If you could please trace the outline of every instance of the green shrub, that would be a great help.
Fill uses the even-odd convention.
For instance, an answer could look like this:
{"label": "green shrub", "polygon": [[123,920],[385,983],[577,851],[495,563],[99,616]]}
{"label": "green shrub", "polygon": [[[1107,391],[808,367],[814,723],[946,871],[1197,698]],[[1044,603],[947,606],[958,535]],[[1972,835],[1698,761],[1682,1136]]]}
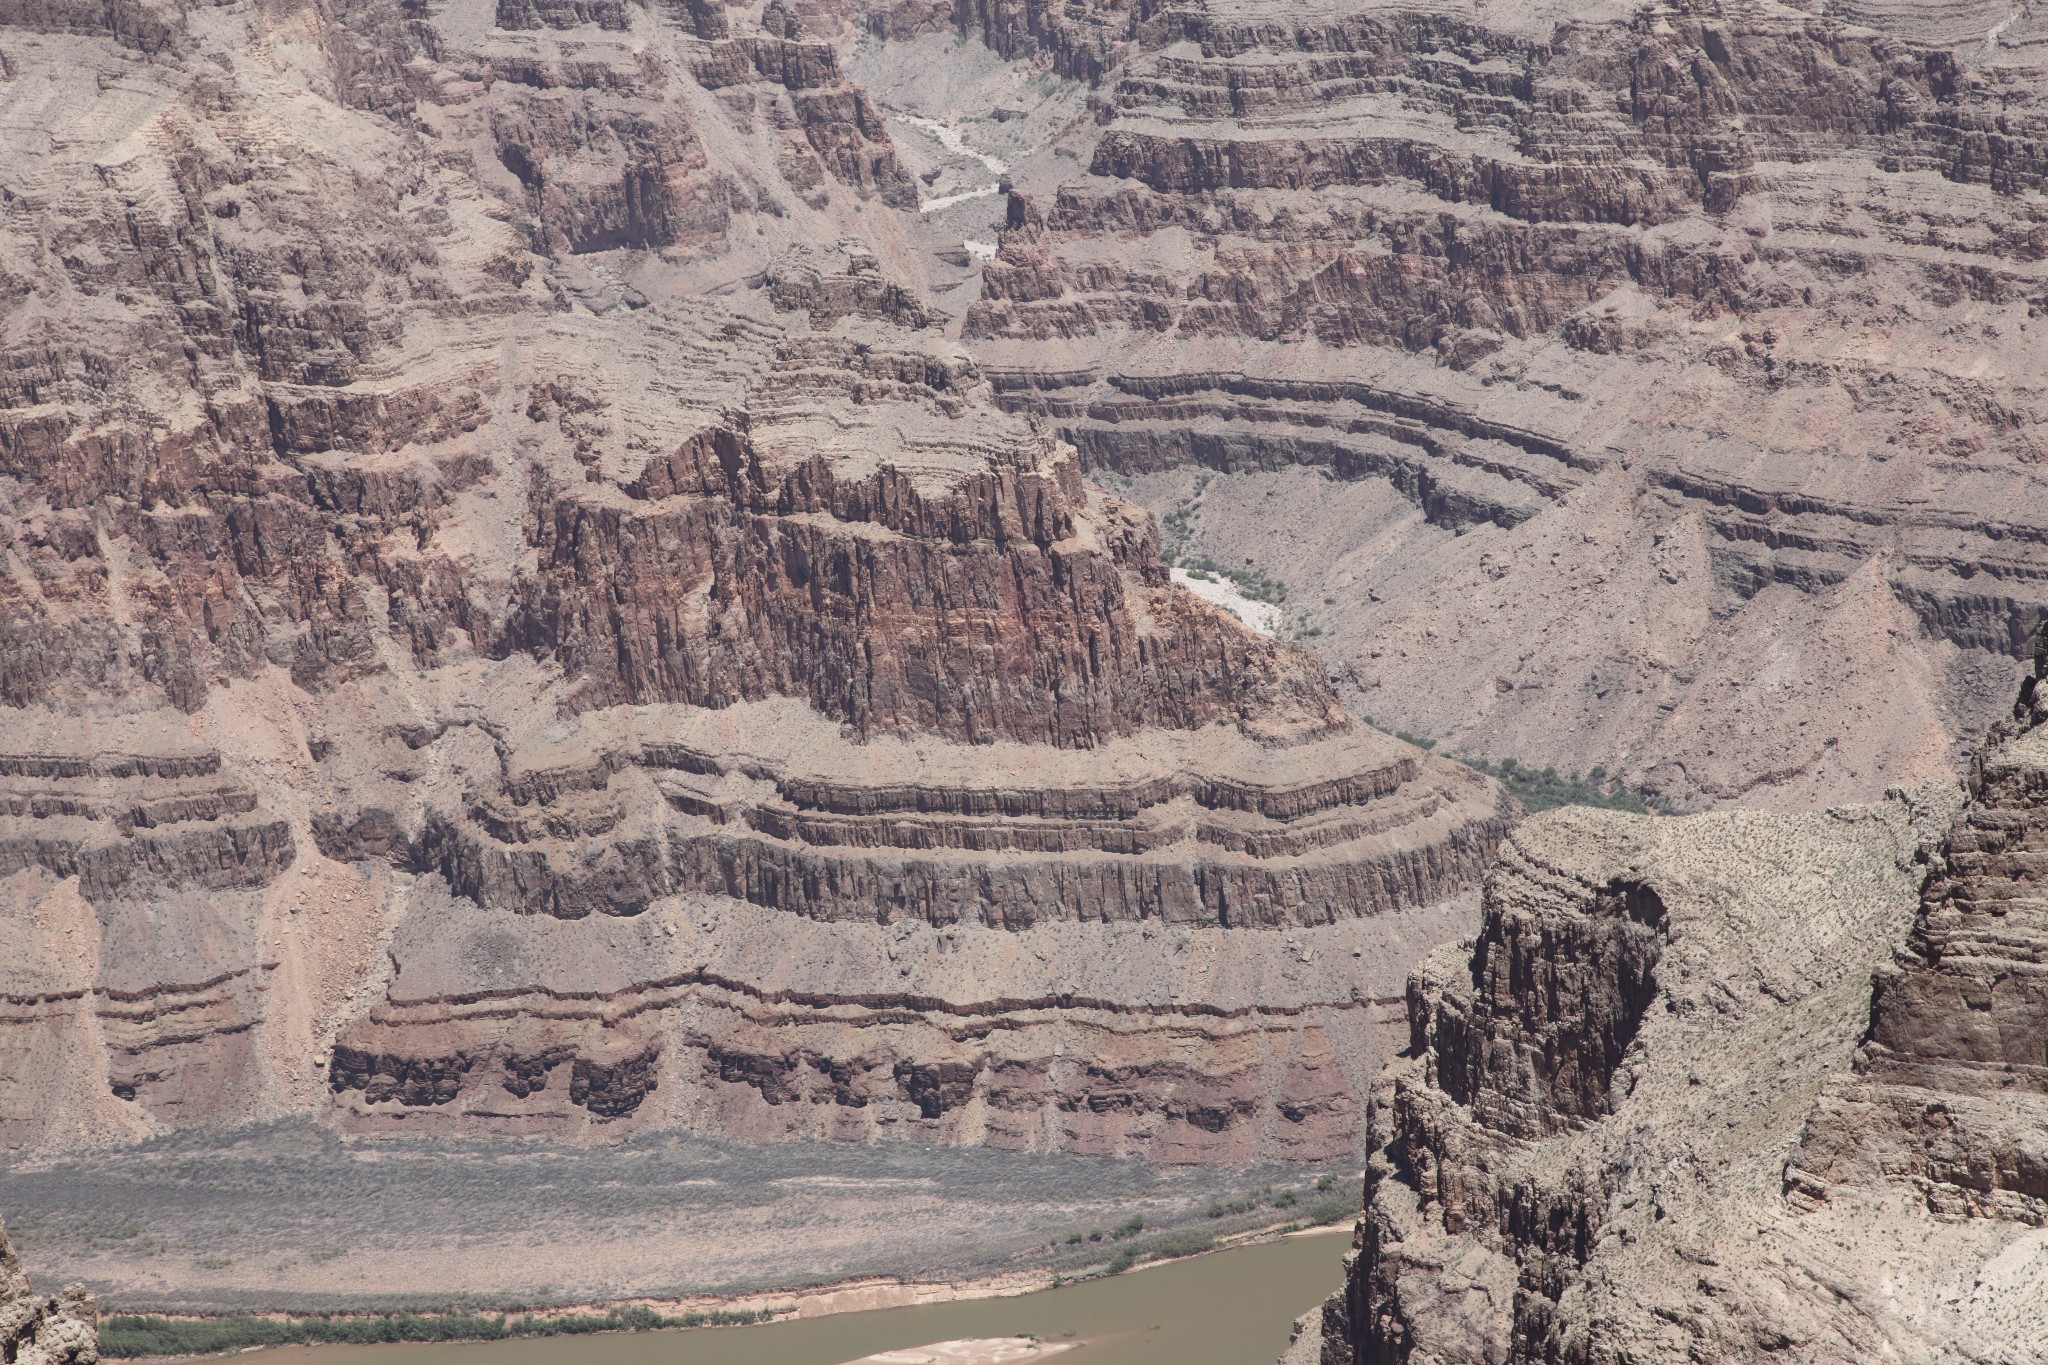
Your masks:
{"label": "green shrub", "polygon": [[1199,1254],[1215,1249],[1216,1241],[1213,1235],[1195,1230],[1183,1230],[1160,1235],[1141,1243],[1122,1247],[1106,1266],[1106,1274],[1120,1274],[1138,1264],[1156,1260],[1171,1259]]}
{"label": "green shrub", "polygon": [[1651,809],[1639,795],[1610,781],[1603,767],[1596,767],[1582,778],[1577,772],[1565,777],[1548,765],[1539,773],[1522,767],[1512,758],[1504,759],[1497,765],[1475,758],[1462,758],[1462,762],[1501,781],[1502,785],[1532,813],[1568,805],[1582,805],[1642,814],[1651,813]]}
{"label": "green shrub", "polygon": [[641,1305],[600,1313],[558,1316],[401,1313],[358,1317],[275,1318],[242,1316],[187,1319],[140,1315],[110,1315],[101,1323],[101,1355],[109,1359],[157,1355],[210,1355],[231,1353],[258,1346],[461,1341],[754,1324],[775,1317],[775,1310],[718,1310],[667,1315]]}
{"label": "green shrub", "polygon": [[1354,1193],[1349,1194],[1340,1192],[1320,1198],[1306,1206],[1303,1215],[1304,1221],[1312,1227],[1347,1221],[1355,1221],[1361,1212],[1360,1198]]}

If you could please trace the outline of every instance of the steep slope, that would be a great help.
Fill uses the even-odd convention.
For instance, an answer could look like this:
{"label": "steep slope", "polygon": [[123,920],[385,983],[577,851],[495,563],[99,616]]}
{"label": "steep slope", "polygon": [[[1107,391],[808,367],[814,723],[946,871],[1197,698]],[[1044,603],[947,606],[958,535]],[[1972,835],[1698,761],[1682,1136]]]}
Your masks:
{"label": "steep slope", "polygon": [[[1186,529],[1187,552],[1285,585],[1361,711],[1470,755],[1609,772],[1684,808],[1728,802],[1804,809],[1949,772],[2003,705],[2005,669],[2047,607],[2041,477],[2044,121],[2040,16],[1993,6],[1364,3],[1305,6],[1205,0],[1177,5],[958,6],[952,14],[991,43],[1095,84],[1094,117],[1016,166],[999,248],[961,328],[1010,408],[1044,414],[1096,470],[1129,475],[1133,493]],[[877,32],[911,34],[930,17],[904,5],[876,12]]]}
{"label": "steep slope", "polygon": [[1433,953],[1409,983],[1410,1048],[1374,1088],[1373,1152],[1349,1285],[1305,1325],[1289,1359],[1303,1362],[1680,1360],[1931,1361],[2034,1358],[2047,1330],[2039,1072],[2048,1033],[2036,1001],[2026,849],[2036,836],[2040,759],[2031,731],[1998,733],[1951,828],[1954,796],[1934,786],[1880,805],[1799,817],[1733,813],[1662,821],[1576,811],[1538,817],[1516,830],[1488,879],[1478,942]]}
{"label": "steep slope", "polygon": [[1356,1151],[1363,1089],[1388,1046],[1401,974],[1423,947],[1454,931],[1510,811],[1492,784],[1352,721],[1313,656],[1254,634],[1171,585],[1149,517],[1082,479],[1073,450],[1032,417],[1002,412],[978,366],[934,325],[907,214],[917,197],[874,107],[789,11],[455,2],[427,14],[391,6],[0,10],[2,177],[0,467],[7,528],[0,682],[12,729],[0,761],[1,1143],[49,1148],[298,1113],[353,1130],[547,1134],[597,1141],[656,1126],[738,1137],[877,1137],[1192,1159],[1315,1158]]}
{"label": "steep slope", "polygon": [[2035,665],[2010,723],[1998,727],[1972,769],[1971,801],[1940,848],[1910,939],[1896,962],[1878,973],[1857,1079],[1831,1088],[1818,1107],[1786,1174],[1794,1201],[1860,1200],[1873,1190],[1908,1188],[1933,1212],[1958,1218],[1998,1218],[2038,1227],[2048,1222],[2048,906],[2044,906],[2036,851],[2048,837],[2048,733],[2039,682],[2048,674],[2048,630],[2036,638]]}
{"label": "steep slope", "polygon": [[23,1365],[93,1365],[99,1361],[96,1306],[90,1294],[74,1288],[55,1298],[36,1294],[7,1240],[4,1226],[0,1226],[0,1358]]}

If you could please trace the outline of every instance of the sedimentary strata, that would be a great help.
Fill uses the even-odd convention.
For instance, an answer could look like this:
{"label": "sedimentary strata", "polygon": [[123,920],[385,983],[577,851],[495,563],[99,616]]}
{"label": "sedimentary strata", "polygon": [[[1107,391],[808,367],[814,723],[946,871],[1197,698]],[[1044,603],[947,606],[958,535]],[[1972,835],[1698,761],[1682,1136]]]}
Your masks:
{"label": "sedimentary strata", "polygon": [[2045,1035],[2026,1005],[2024,947],[2006,973],[1971,960],[1956,914],[2025,911],[2025,891],[1984,855],[2022,846],[2032,820],[2012,801],[2030,756],[2023,740],[1987,751],[1968,806],[1939,786],[1810,816],[1734,813],[1659,821],[1589,812],[1545,814],[1516,830],[1488,878],[1478,939],[1431,954],[1408,985],[1409,1049],[1375,1085],[1366,1199],[1347,1287],[1304,1322],[1289,1359],[1304,1362],[1663,1360],[1947,1360],[2028,1357],[2045,1328],[2038,1200],[2038,1097],[2026,1077]]}
{"label": "sedimentary strata", "polygon": [[[373,1128],[575,1132],[669,1124],[750,1136],[874,1137],[878,1134],[1192,1160],[1339,1152],[1352,1140],[1397,960],[1455,916],[1434,909],[1472,882],[1504,824],[1490,787],[1350,721],[1306,657],[1254,635],[1167,584],[1148,520],[1079,480],[1071,451],[996,413],[972,367],[913,348],[893,322],[818,302],[856,296],[871,261],[858,255],[839,272],[805,270],[763,288],[798,333],[763,339],[762,381],[744,423],[691,434],[616,492],[584,482],[553,490],[533,530],[539,571],[512,626],[565,682],[553,715],[522,715],[481,694],[383,745],[327,750],[323,778],[348,799],[313,816],[314,840],[329,859],[392,865],[408,882],[385,1000],[340,1033],[329,1076],[341,1122]],[[1274,957],[1301,979],[1262,994]]]}
{"label": "sedimentary strata", "polygon": [[2048,747],[2039,682],[2048,670],[2048,631],[2037,637],[2035,666],[2010,723],[2000,726],[1972,768],[1970,801],[1936,854],[1912,934],[1895,962],[1878,971],[1866,1038],[1856,1057],[1856,1079],[1831,1087],[1817,1108],[1786,1171],[1788,1198],[1800,1207],[1892,1188],[1912,1191],[1931,1212],[1951,1218],[2009,1220],[2037,1228],[2048,1221],[2048,928],[2035,852],[2048,837]]}
{"label": "sedimentary strata", "polygon": [[[962,328],[1010,408],[1043,414],[1096,470],[1127,474],[1156,511],[1179,510],[1193,553],[1285,581],[1364,711],[1478,756],[1610,771],[1683,808],[1735,801],[1797,809],[1949,772],[2003,706],[2006,670],[2046,608],[2041,487],[2043,48],[2039,16],[1971,5],[1341,5],[1309,9],[1215,0],[1203,4],[959,7],[966,30],[1093,83],[1093,120],[1017,170],[998,246]],[[913,32],[922,10],[877,10],[877,32]],[[1186,470],[1224,474],[1204,492]]]}
{"label": "sedimentary strata", "polygon": [[1358,724],[1314,656],[1249,631],[1172,585],[1147,513],[1084,479],[1075,450],[1035,416],[1003,411],[981,366],[945,332],[926,286],[916,191],[875,105],[847,79],[829,16],[806,9],[464,2],[426,14],[373,2],[332,11],[0,9],[0,180],[0,499],[7,526],[0,620],[0,886],[0,1143],[41,1148],[130,1139],[170,1127],[309,1114],[352,1131],[545,1132],[590,1141],[666,1125],[725,1135],[908,1138],[1189,1159],[1320,1158],[1356,1149],[1361,1103],[1408,960],[1468,913],[1467,891],[1514,811],[1490,782]]}

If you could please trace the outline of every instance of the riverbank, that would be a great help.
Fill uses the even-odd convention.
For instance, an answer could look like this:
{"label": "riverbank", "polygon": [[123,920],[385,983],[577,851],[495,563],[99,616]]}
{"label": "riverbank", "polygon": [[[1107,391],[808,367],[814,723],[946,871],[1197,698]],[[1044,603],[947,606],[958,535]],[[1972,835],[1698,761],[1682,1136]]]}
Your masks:
{"label": "riverbank", "polygon": [[[685,1348],[673,1332],[615,1332],[583,1338],[573,1348],[577,1360],[594,1365],[671,1365],[681,1357],[696,1365],[838,1365],[880,1352],[905,1350],[944,1341],[1029,1336],[1048,1342],[1087,1342],[1089,1365],[1255,1365],[1276,1359],[1285,1347],[1293,1320],[1320,1300],[1340,1280],[1345,1227],[1332,1227],[1309,1236],[1288,1236],[1277,1232],[1208,1253],[1153,1263],[1121,1275],[1097,1274],[1031,1293],[976,1296],[876,1311],[851,1311],[691,1333]],[[558,1340],[524,1338],[466,1343],[286,1346],[262,1352],[266,1361],[304,1361],[311,1365],[539,1365],[560,1360],[565,1346]]]}
{"label": "riverbank", "polygon": [[193,1318],[252,1315],[297,1317],[598,1312],[639,1302],[675,1312],[779,1306],[787,1293],[885,1289],[1031,1273],[1031,1287],[1102,1264],[1135,1240],[1122,1232],[1142,1219],[1137,1241],[1185,1230],[1225,1237],[1310,1215],[1327,1198],[1355,1210],[1361,1175],[1357,1169],[1159,1167],[1139,1160],[873,1144],[787,1142],[747,1145],[665,1134],[592,1150],[533,1141],[429,1142],[412,1139],[350,1140],[296,1123],[218,1133],[176,1134],[127,1148],[41,1159],[0,1160],[0,1213],[37,1284],[85,1283],[109,1313]]}
{"label": "riverbank", "polygon": [[1103,1262],[1071,1271],[1045,1267],[953,1281],[919,1281],[872,1277],[792,1290],[605,1303],[562,1304],[515,1313],[388,1311],[296,1316],[287,1314],[173,1315],[109,1314],[102,1324],[102,1355],[109,1359],[164,1360],[222,1355],[261,1347],[499,1342],[523,1339],[743,1326],[1024,1296],[1289,1238],[1345,1232],[1352,1226],[1349,1215],[1340,1221],[1312,1222],[1299,1219],[1217,1235],[1186,1229],[1154,1237],[1130,1239]]}

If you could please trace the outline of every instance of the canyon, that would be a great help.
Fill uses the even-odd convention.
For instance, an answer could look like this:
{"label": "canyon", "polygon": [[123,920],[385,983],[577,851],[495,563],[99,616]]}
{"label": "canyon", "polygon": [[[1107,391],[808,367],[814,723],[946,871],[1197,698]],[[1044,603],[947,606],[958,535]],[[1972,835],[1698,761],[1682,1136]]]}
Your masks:
{"label": "canyon", "polygon": [[[1187,0],[428,0],[0,0],[0,1116],[0,1148],[23,1162],[196,1160],[191,1143],[317,1143],[338,1163],[437,1149],[473,1174],[537,1151],[778,1150],[831,1186],[836,1152],[871,1148],[1182,1171],[1367,1169],[1352,1280],[1302,1331],[1297,1359],[1984,1358],[2039,1336],[2043,1012],[2032,884],[2038,693],[2002,721],[2048,603],[2048,501],[2040,484],[2048,237],[2042,22],[2028,5]],[[1568,774],[1666,812],[1536,815],[1463,759]],[[123,1258],[107,1288],[233,1302],[256,1272]],[[1069,1216],[1034,1194],[1016,1203],[1035,1247]],[[424,1240],[380,1270],[385,1288],[436,1270]],[[711,1261],[739,1285],[761,1265],[730,1246]],[[1884,1259],[1918,1278],[1887,1299]]]}
{"label": "canyon", "polygon": [[1355,710],[1465,756],[1615,775],[1670,808],[1807,808],[1953,772],[2004,705],[2009,666],[2041,618],[2042,41],[2032,8],[1957,4],[1098,5],[989,7],[1000,39],[1090,83],[1094,120],[1037,161],[1017,161],[1000,247],[961,326],[1009,408],[1043,414],[1097,472],[1185,521],[1190,551],[1285,585]]}
{"label": "canyon", "polygon": [[393,10],[151,10],[143,28],[70,11],[7,13],[9,139],[5,457],[11,531],[0,686],[11,708],[0,838],[7,901],[0,1142],[48,1152],[294,1118],[350,1133],[617,1143],[656,1130],[744,1141],[889,1139],[1178,1162],[1325,1161],[1357,1152],[1364,1092],[1394,1041],[1405,967],[1470,916],[1469,891],[1516,810],[1492,781],[1359,723],[1311,653],[1255,632],[1172,583],[1151,517],[1083,476],[1075,450],[1033,414],[1005,411],[982,368],[937,319],[911,222],[918,195],[876,108],[799,14],[449,6],[426,22]]}

